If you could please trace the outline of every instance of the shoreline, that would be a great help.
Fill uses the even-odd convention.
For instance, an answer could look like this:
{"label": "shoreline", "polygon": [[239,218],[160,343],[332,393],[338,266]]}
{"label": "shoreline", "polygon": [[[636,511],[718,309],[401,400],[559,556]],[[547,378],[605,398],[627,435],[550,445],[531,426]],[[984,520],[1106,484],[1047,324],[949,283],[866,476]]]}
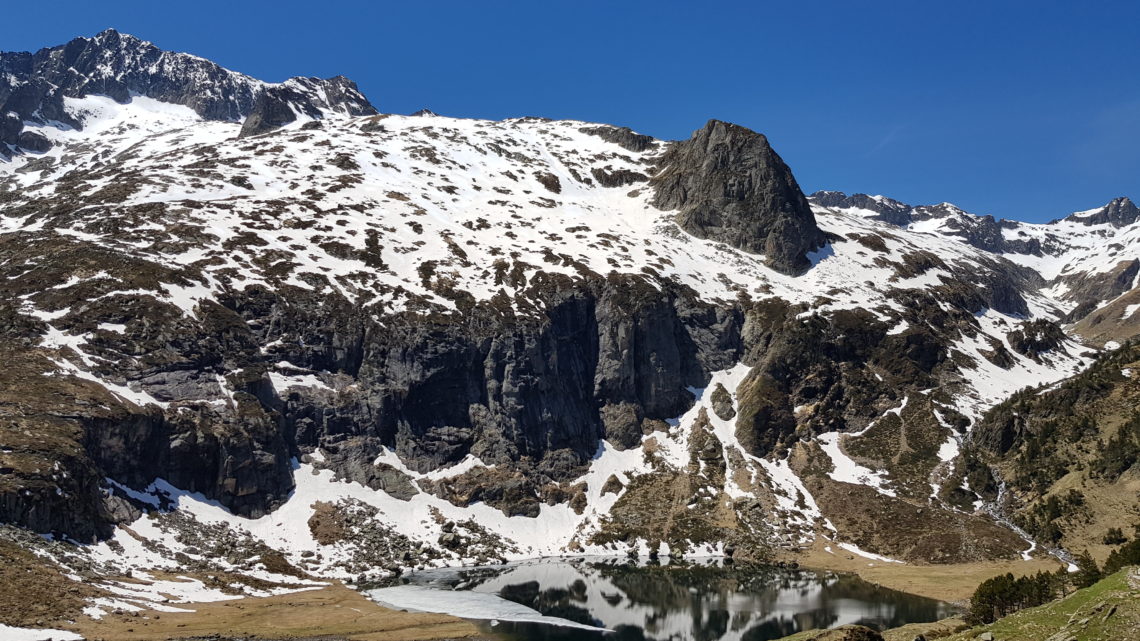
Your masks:
{"label": "shoreline", "polygon": [[774,561],[794,561],[806,569],[852,573],[870,583],[909,594],[930,598],[955,605],[961,605],[967,602],[979,584],[992,577],[1007,573],[1019,576],[1044,571],[1054,571],[1063,566],[1053,557],[1011,560],[981,561],[955,564],[919,564],[886,562],[862,556],[846,550],[826,551],[821,539],[805,552],[778,555]]}
{"label": "shoreline", "polygon": [[[829,552],[823,549],[829,542],[819,540],[805,551],[779,553],[770,560],[756,563],[763,565],[796,562],[801,569],[847,573],[856,575],[868,582],[893,590],[957,605],[967,601],[979,584],[987,579],[1007,572],[1019,576],[1044,571],[1055,571],[1064,565],[1053,557],[1038,557],[1028,560],[997,560],[950,564],[921,564],[898,562],[886,562],[842,549]],[[614,555],[583,555],[543,556],[511,560],[504,564],[485,566],[448,566],[426,569],[425,572],[458,571],[475,567],[498,567],[529,563],[586,561],[600,561],[625,562],[631,560],[642,563],[652,559],[646,556],[631,557],[614,553]],[[709,555],[674,558],[662,555],[657,561],[663,566],[678,563],[699,564],[713,562],[721,563],[731,558],[723,555]]]}
{"label": "shoreline", "polygon": [[143,610],[136,613],[109,614],[100,619],[85,618],[65,627],[89,639],[101,639],[105,641],[152,641],[158,639],[188,639],[220,637],[227,639],[289,640],[318,639],[322,641],[439,641],[445,639],[488,639],[473,621],[447,615],[396,610],[383,607],[368,599],[364,594],[336,580],[318,589],[264,597],[248,597],[224,601],[177,604],[193,612],[162,612],[155,610]]}
{"label": "shoreline", "polygon": [[[218,635],[225,638],[291,639],[313,639],[355,641],[430,641],[452,638],[479,639],[489,638],[475,620],[450,615],[392,609],[374,602],[362,592],[339,581],[331,581],[323,587],[273,596],[251,596],[233,600],[178,604],[192,612],[168,612],[145,610],[135,613],[108,614],[101,619],[84,618],[64,627],[89,639],[103,639],[107,641],[146,641],[152,639],[191,639]],[[769,563],[796,562],[801,569],[852,574],[877,586],[961,606],[981,581],[996,575],[1010,572],[1019,575],[1061,567],[1053,558],[944,565],[920,565],[884,562],[846,551],[828,552],[821,541],[805,552],[780,554]],[[512,561],[507,564],[582,561],[628,562],[629,556],[582,555],[537,557]],[[681,559],[660,558],[662,566],[674,563],[722,564],[727,556],[704,556]],[[928,629],[940,623],[904,625],[907,629]],[[460,572],[464,567],[449,568]]]}

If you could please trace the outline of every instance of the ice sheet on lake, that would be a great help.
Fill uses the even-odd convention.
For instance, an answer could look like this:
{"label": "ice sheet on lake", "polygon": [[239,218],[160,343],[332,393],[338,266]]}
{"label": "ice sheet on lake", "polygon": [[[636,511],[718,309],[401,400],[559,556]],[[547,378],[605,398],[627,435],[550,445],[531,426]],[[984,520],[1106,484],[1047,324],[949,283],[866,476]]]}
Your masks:
{"label": "ice sheet on lake", "polygon": [[563,618],[546,616],[535,610],[492,594],[467,591],[445,591],[421,586],[405,585],[367,591],[366,595],[377,603],[392,608],[444,614],[470,619],[537,623],[605,632],[605,629],[579,623]]}

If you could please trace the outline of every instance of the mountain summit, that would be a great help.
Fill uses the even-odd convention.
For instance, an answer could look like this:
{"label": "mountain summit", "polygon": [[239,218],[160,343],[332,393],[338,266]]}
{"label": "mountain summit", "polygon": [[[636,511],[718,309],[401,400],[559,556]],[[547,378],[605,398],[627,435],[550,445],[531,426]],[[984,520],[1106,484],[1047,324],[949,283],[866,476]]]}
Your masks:
{"label": "mountain summit", "polygon": [[796,273],[808,268],[807,252],[823,247],[825,241],[808,203],[787,166],[771,147],[765,136],[734,124],[711,120],[688,140],[674,144],[661,160],[662,170],[654,179],[656,190],[654,204],[663,209],[677,209],[679,227],[695,236],[723,242],[745,251],[766,255],[769,266],[785,273]]}
{"label": "mountain summit", "polygon": [[[57,123],[79,129],[84,123],[65,107],[64,100],[104,94],[119,103],[126,103],[134,96],[143,96],[167,103],[189,107],[205,120],[246,121],[251,132],[262,132],[300,118],[317,119],[330,112],[356,116],[376,114],[376,110],[358,90],[353,82],[341,76],[327,79],[293,78],[281,83],[266,83],[224,68],[212,62],[189,54],[164,51],[147,41],[109,29],[89,38],[78,37],[64,45],[42,49],[34,53],[0,53],[0,143],[34,151],[44,151],[45,138],[25,130],[24,123],[48,124]],[[0,153],[9,153],[1,146]]]}

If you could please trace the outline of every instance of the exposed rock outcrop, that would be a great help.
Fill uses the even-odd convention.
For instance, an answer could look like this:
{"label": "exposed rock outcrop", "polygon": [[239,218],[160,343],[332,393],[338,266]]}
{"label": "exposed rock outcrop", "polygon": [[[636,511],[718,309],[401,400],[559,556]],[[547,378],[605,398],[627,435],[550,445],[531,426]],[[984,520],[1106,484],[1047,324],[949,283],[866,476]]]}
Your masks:
{"label": "exposed rock outcrop", "polygon": [[1013,350],[1021,354],[1037,360],[1042,354],[1061,347],[1066,337],[1063,330],[1057,323],[1044,319],[1024,322],[1017,330],[1008,334],[1007,339]]}
{"label": "exposed rock outcrop", "polygon": [[[451,316],[386,318],[384,328],[340,299],[293,288],[273,293],[257,287],[199,308],[196,318],[186,317],[148,299],[138,301],[150,320],[105,337],[107,349],[159,355],[144,364],[122,359],[107,375],[181,409],[134,408],[115,421],[81,419],[73,425],[79,442],[70,458],[51,455],[75,479],[87,478],[87,510],[53,508],[47,500],[37,509],[55,520],[43,521],[15,492],[2,517],[9,522],[89,538],[114,520],[96,513],[99,479],[106,477],[138,489],[161,477],[180,488],[218,500],[236,513],[256,517],[274,508],[293,488],[289,459],[321,446],[326,454],[325,466],[341,477],[406,499],[417,491],[404,474],[373,462],[383,448],[394,449],[410,468],[426,473],[474,454],[490,465],[516,466],[521,459],[531,461],[533,474],[504,486],[493,478],[472,478],[462,497],[503,503],[512,513],[533,515],[537,508],[536,487],[577,478],[602,437],[632,447],[655,422],[682,414],[693,402],[687,388],[705,386],[710,371],[728,367],[740,357],[740,312],[699,302],[682,288],[660,290],[636,275],[579,282],[552,280],[539,317],[504,317],[489,303]],[[336,372],[354,384],[336,395],[313,388],[272,389],[265,373],[281,360],[303,370]],[[226,381],[233,395],[219,387],[212,366],[235,372]],[[70,317],[56,322],[62,328],[91,318]],[[101,403],[118,407],[121,402],[109,398]]]}
{"label": "exposed rock outcrop", "polygon": [[584,127],[579,130],[585,133],[594,135],[634,152],[641,152],[650,149],[657,144],[653,137],[636,133],[626,127],[618,127],[605,125]]}
{"label": "exposed rock outcrop", "polygon": [[826,240],[789,168],[770,146],[765,136],[740,126],[711,119],[688,140],[674,143],[661,159],[661,171],[651,180],[656,192],[652,204],[664,210],[678,209],[677,222],[683,230],[699,238],[723,242],[747,252],[763,254],[771,267],[784,273],[800,273],[810,265],[806,254],[823,246]]}
{"label": "exposed rock outcrop", "polygon": [[288,100],[276,92],[265,91],[259,94],[252,104],[249,115],[244,119],[240,135],[244,137],[265,133],[274,130],[291,123],[297,119],[297,115],[290,106]]}
{"label": "exposed rock outcrop", "polygon": [[[244,137],[267,132],[291,123],[302,117],[316,120],[322,118],[326,110],[331,110],[351,116],[375,115],[376,111],[364,99],[352,81],[342,76],[327,79],[307,78],[294,78],[282,84],[266,86],[256,97],[243,123],[240,135]],[[312,99],[316,95],[327,97],[327,104]]]}
{"label": "exposed rock outcrop", "polygon": [[912,222],[913,207],[909,205],[893,199],[881,196],[875,196],[859,193],[848,195],[842,191],[816,191],[808,197],[810,202],[823,207],[842,209],[856,208],[876,212],[878,219],[899,226],[905,226]]}
{"label": "exposed rock outcrop", "polygon": [[732,420],[736,415],[736,411],[733,406],[733,402],[730,393],[722,384],[718,383],[712,392],[711,398],[713,410],[718,417],[723,420]]}
{"label": "exposed rock outcrop", "polygon": [[419,489],[408,475],[392,466],[382,463],[376,463],[375,459],[383,453],[384,447],[376,437],[349,437],[339,440],[334,436],[322,441],[321,453],[324,459],[315,465],[319,468],[332,469],[339,479],[359,483],[374,490],[383,491],[399,500],[407,500],[419,493]]}
{"label": "exposed rock outcrop", "polygon": [[1128,197],[1117,197],[1101,208],[1090,213],[1070,216],[1067,220],[1072,220],[1087,225],[1109,224],[1118,228],[1133,224],[1140,220],[1140,209]]}

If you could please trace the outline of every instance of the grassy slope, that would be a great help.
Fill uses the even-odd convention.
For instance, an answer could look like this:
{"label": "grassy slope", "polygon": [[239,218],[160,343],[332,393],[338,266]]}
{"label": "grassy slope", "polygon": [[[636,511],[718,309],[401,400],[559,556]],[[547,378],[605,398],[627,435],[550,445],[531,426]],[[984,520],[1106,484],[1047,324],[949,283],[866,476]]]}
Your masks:
{"label": "grassy slope", "polygon": [[[803,553],[778,555],[775,560],[794,561],[807,568],[854,573],[866,581],[896,590],[949,602],[966,602],[981,582],[998,575],[1009,573],[1019,576],[1033,574],[1040,571],[1052,572],[1061,566],[1051,557],[1035,558],[1031,561],[1015,560],[982,561],[970,563],[929,565],[883,563],[852,554],[824,540],[820,540]],[[832,546],[832,552],[825,551],[824,546]]]}
{"label": "grassy slope", "polygon": [[[964,630],[946,636],[949,630],[960,628],[960,618],[928,624],[916,624],[885,631],[882,635],[886,641],[908,641],[920,632],[930,639],[942,639],[946,641],[973,641],[983,633],[990,632],[996,641],[1067,641],[1074,638],[1083,641],[1125,641],[1140,638],[1140,567],[1130,567],[1122,570],[1085,589],[1077,591],[1065,598],[1040,607],[1024,610],[989,625]],[[779,641],[814,641],[827,638],[822,631],[805,631],[782,639]]]}
{"label": "grassy slope", "polygon": [[[1088,549],[1096,559],[1103,560],[1112,548],[1101,541],[1109,528],[1116,527],[1129,534],[1134,524],[1140,523],[1140,467],[1135,464],[1116,479],[1104,479],[1094,472],[1093,465],[1102,456],[1104,446],[1140,408],[1140,341],[1107,355],[1088,370],[1047,392],[1030,391],[997,407],[983,422],[992,424],[1004,414],[1020,415],[1029,435],[1051,430],[1051,435],[1037,440],[1039,446],[1030,453],[1024,436],[1003,456],[988,456],[1024,504],[1015,511],[1015,520],[1028,518],[1050,497],[1062,498],[1074,490],[1085,498],[1082,506],[1065,509],[1063,515],[1054,522],[1063,534],[1058,544],[1075,553]],[[1082,421],[1088,422],[1085,428],[1073,427]],[[1138,373],[1131,376],[1123,374],[1125,370]]]}
{"label": "grassy slope", "polygon": [[989,625],[970,629],[946,638],[950,641],[971,641],[985,632],[992,632],[997,641],[1047,641],[1055,636],[1058,641],[1076,638],[1082,641],[1121,641],[1140,638],[1140,568],[1130,566],[1085,589],[1077,591],[1065,598],[1046,605],[1021,611]]}
{"label": "grassy slope", "polygon": [[882,637],[870,629],[852,625],[829,630],[807,630],[781,639],[778,641],[879,641]]}

